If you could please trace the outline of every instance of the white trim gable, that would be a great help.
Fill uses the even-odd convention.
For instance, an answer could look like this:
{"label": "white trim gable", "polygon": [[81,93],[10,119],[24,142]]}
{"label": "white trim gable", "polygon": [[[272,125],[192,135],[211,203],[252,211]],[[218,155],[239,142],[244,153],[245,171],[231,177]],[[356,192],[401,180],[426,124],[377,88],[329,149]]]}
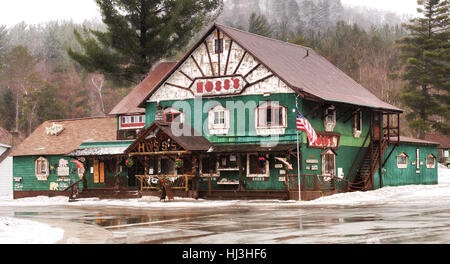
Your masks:
{"label": "white trim gable", "polygon": [[147,102],[153,102],[169,100],[185,100],[194,98],[194,82],[200,78],[204,79],[234,76],[241,76],[245,81],[245,88],[242,92],[235,94],[213,95],[218,97],[240,95],[278,94],[281,93],[296,93],[256,59],[230,38],[221,32],[219,37],[223,39],[223,51],[220,53],[215,53],[215,42],[217,39],[217,29],[215,29],[206,38],[192,53],[187,55],[185,60],[163,84],[153,93]]}
{"label": "white trim gable", "polygon": [[[212,135],[224,135],[228,134],[230,127],[230,110],[224,107],[220,104],[219,104],[209,110],[208,114],[209,134]],[[223,123],[221,122],[220,121],[223,116]],[[219,122],[217,122],[218,120],[219,119]]]}

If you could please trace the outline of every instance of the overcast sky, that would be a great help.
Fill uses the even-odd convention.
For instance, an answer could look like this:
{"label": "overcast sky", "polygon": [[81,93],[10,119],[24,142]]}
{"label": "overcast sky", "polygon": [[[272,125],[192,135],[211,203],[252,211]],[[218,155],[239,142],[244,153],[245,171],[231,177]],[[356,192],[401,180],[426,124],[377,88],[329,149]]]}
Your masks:
{"label": "overcast sky", "polygon": [[[100,18],[99,11],[94,0],[0,0],[0,24],[10,26],[23,21],[29,24],[35,24],[52,20],[72,20],[75,22],[81,22],[86,19],[96,18]],[[365,6],[381,9],[394,11],[400,14],[414,14],[417,4],[417,0],[341,0],[344,5]]]}

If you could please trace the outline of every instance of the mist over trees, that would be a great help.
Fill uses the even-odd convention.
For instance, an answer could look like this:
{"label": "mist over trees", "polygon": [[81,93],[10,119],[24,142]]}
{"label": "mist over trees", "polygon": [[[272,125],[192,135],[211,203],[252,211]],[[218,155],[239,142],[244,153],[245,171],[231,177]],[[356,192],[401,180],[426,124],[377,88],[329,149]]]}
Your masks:
{"label": "mist over trees", "polygon": [[[105,115],[133,88],[133,84],[118,84],[103,72],[87,70],[69,56],[68,49],[81,54],[85,51],[75,32],[107,32],[108,26],[96,19],[80,23],[70,21],[55,21],[33,25],[22,23],[9,27],[0,25],[0,126],[12,131],[17,130],[22,138],[26,137],[43,121],[54,119],[63,119]],[[383,100],[411,112],[411,108],[404,103],[408,79],[398,77],[407,70],[405,64],[400,63],[404,54],[396,45],[396,40],[407,37],[410,32],[400,24],[409,21],[392,13],[366,9],[344,7],[339,0],[246,0],[224,0],[223,11],[216,21],[244,30],[285,41],[311,47],[377,96]],[[156,56],[151,64],[160,59],[178,60],[191,45],[187,44],[168,59],[163,51]],[[402,117],[402,133],[407,136],[420,136],[415,127],[408,128],[408,120]],[[448,91],[441,90],[436,94],[445,95],[441,100],[448,98]],[[22,61],[20,68],[20,76],[15,73],[14,67],[19,67],[17,61]],[[191,43],[199,36],[200,32],[190,39]],[[431,113],[430,119],[441,118]]]}

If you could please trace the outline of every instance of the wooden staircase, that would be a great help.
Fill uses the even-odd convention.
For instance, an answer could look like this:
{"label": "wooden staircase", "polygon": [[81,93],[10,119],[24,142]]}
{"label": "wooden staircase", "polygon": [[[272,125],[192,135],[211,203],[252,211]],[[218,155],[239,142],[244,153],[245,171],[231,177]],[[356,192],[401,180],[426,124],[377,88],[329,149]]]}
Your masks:
{"label": "wooden staircase", "polygon": [[[394,113],[373,112],[371,120],[371,126],[367,135],[353,163],[348,175],[349,183],[347,187],[347,191],[362,191],[373,190],[375,185],[374,182],[374,176],[377,170],[381,176],[381,169],[387,159],[383,163],[383,158],[389,145],[393,143],[391,139],[397,138],[395,143],[398,145],[400,140],[399,139],[399,113],[394,114],[397,115],[397,126],[392,126],[390,121],[392,120],[391,117]],[[370,142],[368,147],[366,147],[366,143],[370,136]],[[382,177],[380,177],[380,187],[382,187]],[[355,164],[359,164],[357,169]],[[386,125],[382,124],[385,120]],[[387,119],[382,117],[387,116]]]}

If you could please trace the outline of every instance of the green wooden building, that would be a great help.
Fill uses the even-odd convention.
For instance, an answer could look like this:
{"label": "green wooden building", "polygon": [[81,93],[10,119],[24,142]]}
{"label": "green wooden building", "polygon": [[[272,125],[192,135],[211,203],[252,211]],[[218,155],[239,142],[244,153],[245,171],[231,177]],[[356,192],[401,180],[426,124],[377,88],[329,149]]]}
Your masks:
{"label": "green wooden building", "polygon": [[[115,117],[113,138],[86,138],[59,153],[81,161],[86,169],[84,189],[95,190],[109,189],[126,191],[137,190],[140,195],[157,195],[163,184],[173,195],[209,198],[255,198],[298,199],[299,187],[304,201],[339,192],[376,189],[385,186],[409,184],[437,184],[436,143],[402,138],[399,118],[402,110],[379,99],[310,48],[274,40],[218,24],[213,24],[179,62],[164,62],[152,69],[148,77],[118,104],[110,113]],[[23,175],[23,188],[31,192],[33,183],[26,185],[25,178],[32,177],[34,167],[23,168],[42,155],[26,152],[34,157],[14,157],[14,176]],[[297,110],[305,116],[317,134],[318,140],[312,144],[304,132],[297,130]],[[80,129],[98,135],[99,124]],[[27,140],[21,144],[21,148],[28,148]],[[109,173],[103,172],[107,166]]]}

